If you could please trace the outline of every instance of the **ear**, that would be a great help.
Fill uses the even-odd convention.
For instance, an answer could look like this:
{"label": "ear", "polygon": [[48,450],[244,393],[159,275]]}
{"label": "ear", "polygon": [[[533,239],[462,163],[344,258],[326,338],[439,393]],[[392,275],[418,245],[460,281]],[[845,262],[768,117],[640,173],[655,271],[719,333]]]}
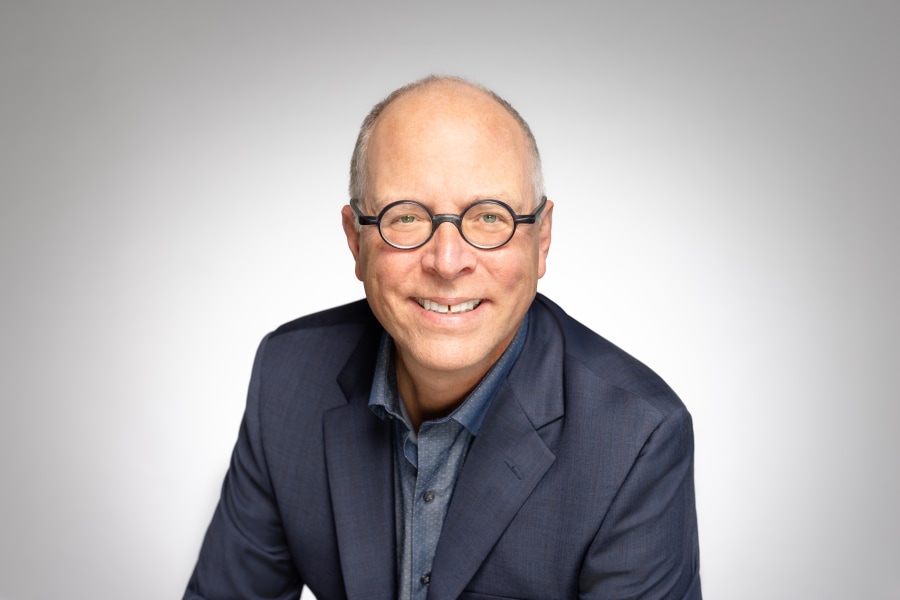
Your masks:
{"label": "ear", "polygon": [[360,263],[360,232],[357,228],[356,223],[356,219],[349,205],[345,205],[341,211],[342,217],[342,224],[347,240],[348,246],[353,256],[355,263],[355,269],[356,277],[361,281],[363,281]]}
{"label": "ear", "polygon": [[542,278],[546,270],[546,260],[549,250],[551,241],[552,219],[554,203],[548,199],[541,216],[540,226],[539,253],[538,278]]}

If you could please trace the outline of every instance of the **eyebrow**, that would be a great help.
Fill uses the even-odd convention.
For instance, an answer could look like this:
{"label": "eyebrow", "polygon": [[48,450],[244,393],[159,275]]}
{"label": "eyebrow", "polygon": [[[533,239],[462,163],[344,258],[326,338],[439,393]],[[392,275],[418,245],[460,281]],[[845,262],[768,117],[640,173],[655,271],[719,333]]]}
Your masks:
{"label": "eyebrow", "polygon": [[[492,200],[502,202],[513,208],[518,215],[521,206],[517,207],[517,204],[521,205],[523,201],[519,198],[513,199],[513,195],[502,193],[497,194],[479,194],[471,196],[469,200],[463,204],[457,213],[437,213],[433,208],[433,203],[421,199],[414,196],[398,196],[393,199],[380,199],[373,202],[373,214],[376,215],[388,205],[397,202],[407,201],[416,202],[424,206],[430,210],[435,214],[458,214],[473,204],[486,200]],[[508,196],[510,199],[503,199]]]}

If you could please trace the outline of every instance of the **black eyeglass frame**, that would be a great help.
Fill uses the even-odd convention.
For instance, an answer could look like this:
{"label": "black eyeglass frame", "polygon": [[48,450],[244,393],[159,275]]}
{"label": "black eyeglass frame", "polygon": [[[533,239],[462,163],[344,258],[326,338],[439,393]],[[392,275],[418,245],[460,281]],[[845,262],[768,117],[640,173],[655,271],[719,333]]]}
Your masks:
{"label": "black eyeglass frame", "polygon": [[[534,224],[544,209],[548,198],[543,196],[539,204],[533,212],[527,215],[517,215],[509,205],[501,201],[493,199],[486,199],[477,201],[470,205],[461,214],[434,214],[422,203],[412,200],[400,200],[389,204],[383,208],[377,216],[370,216],[362,215],[356,205],[355,199],[350,202],[351,209],[357,219],[359,225],[376,225],[381,237],[389,246],[402,250],[412,250],[424,246],[433,236],[438,226],[445,222],[452,223],[458,230],[462,238],[473,247],[484,250],[491,250],[504,246],[514,237],[518,224]],[[483,245],[477,244],[468,239],[462,229],[462,220],[467,212],[477,206],[486,204],[497,205],[508,211],[513,218],[513,227],[507,239],[500,244],[490,245]],[[410,246],[397,245],[386,238],[381,228],[381,221],[383,217],[391,208],[403,204],[411,204],[421,207],[431,218],[432,228],[430,233],[425,240],[417,244]]]}

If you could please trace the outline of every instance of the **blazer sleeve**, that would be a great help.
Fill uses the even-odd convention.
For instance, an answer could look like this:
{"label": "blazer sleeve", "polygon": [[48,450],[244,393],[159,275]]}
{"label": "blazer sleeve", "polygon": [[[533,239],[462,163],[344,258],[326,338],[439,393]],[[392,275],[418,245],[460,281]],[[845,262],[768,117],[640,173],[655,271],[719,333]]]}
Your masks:
{"label": "blazer sleeve", "polygon": [[261,440],[260,411],[264,400],[261,379],[268,337],[262,341],[257,352],[250,383],[247,403],[229,468],[224,481],[219,502],[203,542],[198,560],[184,595],[184,600],[283,600],[300,598],[302,583],[291,559],[275,499]]}
{"label": "blazer sleeve", "polygon": [[663,419],[647,439],[611,505],[606,517],[588,551],[579,581],[580,597],[585,599],[616,598],[698,600],[702,599],[699,574],[699,549],[693,478],[693,437],[691,417],[683,406]]}

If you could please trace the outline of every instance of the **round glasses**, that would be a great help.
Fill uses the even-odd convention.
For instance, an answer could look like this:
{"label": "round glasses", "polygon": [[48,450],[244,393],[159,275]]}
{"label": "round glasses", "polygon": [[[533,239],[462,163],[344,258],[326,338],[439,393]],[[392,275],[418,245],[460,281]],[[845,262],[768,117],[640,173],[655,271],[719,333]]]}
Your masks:
{"label": "round glasses", "polygon": [[351,208],[360,225],[376,225],[383,240],[394,248],[408,250],[420,247],[429,241],[439,225],[445,222],[454,224],[465,241],[478,249],[493,249],[505,245],[514,236],[518,224],[533,224],[543,210],[547,200],[544,196],[534,212],[528,215],[517,215],[509,205],[497,200],[488,199],[475,202],[458,215],[452,214],[434,214],[425,206],[417,201],[403,200],[389,204],[376,216],[365,216],[360,213],[355,202],[351,201]]}

